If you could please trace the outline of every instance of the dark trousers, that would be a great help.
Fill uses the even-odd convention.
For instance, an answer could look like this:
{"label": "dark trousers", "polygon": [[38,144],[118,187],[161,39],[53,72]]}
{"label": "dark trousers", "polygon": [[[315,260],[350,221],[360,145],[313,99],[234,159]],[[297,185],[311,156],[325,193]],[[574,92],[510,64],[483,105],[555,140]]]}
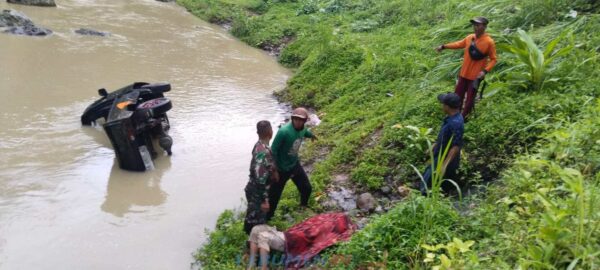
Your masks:
{"label": "dark trousers", "polygon": [[307,206],[309,197],[312,191],[312,187],[306,174],[299,162],[289,171],[287,172],[279,172],[280,177],[278,182],[270,184],[269,195],[269,201],[270,209],[267,215],[267,220],[270,220],[273,216],[278,204],[287,181],[291,178],[293,182],[296,186],[300,193],[300,206]]}
{"label": "dark trousers", "polygon": [[[420,183],[420,190],[423,196],[427,195],[427,190],[428,189],[431,189],[432,181],[432,167],[430,164],[426,169],[422,176],[424,181],[427,186],[427,189],[425,187],[423,182]],[[449,163],[442,179],[450,179],[456,181],[458,180],[458,174],[459,162],[454,161]],[[446,192],[450,191],[453,185],[447,181],[443,181],[441,185],[442,191]],[[437,166],[437,159],[433,164],[434,167]]]}
{"label": "dark trousers", "polygon": [[[462,115],[465,120],[468,115],[472,110],[474,106],[476,91],[473,86],[473,81],[459,76],[458,81],[455,88],[455,93],[460,97],[462,104],[461,106],[462,110]],[[465,99],[465,94],[466,96],[466,102]]]}

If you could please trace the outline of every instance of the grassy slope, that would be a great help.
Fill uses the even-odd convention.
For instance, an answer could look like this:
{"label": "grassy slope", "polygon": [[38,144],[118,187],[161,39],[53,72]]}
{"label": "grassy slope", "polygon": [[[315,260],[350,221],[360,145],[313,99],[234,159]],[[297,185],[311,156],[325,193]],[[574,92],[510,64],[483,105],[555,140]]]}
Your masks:
{"label": "grassy slope", "polygon": [[[535,153],[520,156],[502,175],[502,183],[488,189],[484,198],[474,198],[460,205],[459,210],[447,209],[448,203],[444,203],[432,213],[434,224],[426,224],[423,212],[425,198],[410,198],[388,213],[374,220],[364,229],[355,235],[351,241],[330,252],[353,258],[351,265],[339,265],[340,269],[354,268],[372,262],[385,262],[390,269],[417,268],[427,268],[440,262],[441,253],[448,256],[453,269],[514,269],[519,266],[523,269],[565,269],[572,264],[578,269],[596,269],[600,262],[597,252],[600,248],[600,209],[598,205],[600,187],[600,110],[600,99],[581,115],[579,121],[565,126],[547,134],[538,144]],[[432,252],[438,256],[432,263],[423,263],[426,251],[421,244],[444,244],[454,238],[475,240],[474,247],[452,256],[446,249]]]}
{"label": "grassy slope", "polygon": [[[351,174],[351,180],[365,189],[375,190],[384,185],[395,186],[418,179],[409,164],[420,166],[426,162],[423,152],[423,138],[412,139],[414,134],[410,129],[396,127],[409,125],[433,129],[429,136],[435,133],[442,117],[434,98],[438,93],[452,90],[456,71],[460,64],[460,52],[448,52],[438,55],[431,49],[436,45],[461,38],[470,31],[465,19],[482,13],[492,20],[489,30],[499,44],[506,43],[511,34],[503,29],[525,28],[542,47],[566,29],[574,32],[576,47],[569,55],[557,59],[550,70],[559,79],[538,92],[508,84],[515,73],[524,73],[516,58],[506,53],[500,53],[500,62],[488,78],[490,85],[485,92],[492,94],[477,105],[476,117],[466,126],[466,144],[463,157],[463,181],[473,182],[496,179],[517,157],[528,158],[529,149],[545,149],[551,145],[538,145],[539,139],[575,121],[599,93],[600,71],[595,53],[599,50],[600,38],[595,34],[600,27],[600,17],[594,14],[599,9],[589,1],[526,1],[502,0],[493,2],[428,0],[424,1],[378,0],[288,1],[234,0],[178,0],[191,12],[211,22],[228,22],[232,24],[232,33],[252,46],[265,47],[278,44],[290,37],[294,40],[281,52],[280,63],[298,70],[280,97],[294,104],[315,107],[325,114],[322,125],[316,131],[322,139],[309,145],[304,153],[306,159],[320,157],[311,176],[318,197],[334,173]],[[239,223],[228,212],[223,217],[209,244],[197,256],[207,265],[222,269],[224,263],[232,267],[244,240]],[[423,254],[416,243],[430,242],[439,243],[449,240],[449,236],[466,231],[441,229],[440,236],[427,239],[416,233],[416,242],[407,242],[407,246],[389,254],[389,260],[419,266]],[[492,222],[500,222],[502,215],[497,219],[483,214],[474,218],[484,226],[479,231],[465,234],[479,243],[476,248],[483,250],[496,240],[491,233],[499,229]],[[286,189],[280,212],[293,212],[297,199],[294,190]],[[370,246],[382,253],[386,239],[370,240],[361,236],[350,243]],[[522,251],[512,250],[497,259],[514,266]],[[410,199],[394,211],[401,212],[412,203],[420,204],[419,199]],[[382,254],[370,258],[356,259],[358,263],[383,260]],[[571,7],[580,11],[576,20],[565,16]],[[493,204],[484,200],[475,202],[483,209],[493,208]],[[279,215],[274,223],[284,228],[290,224]],[[390,213],[372,224],[384,224],[394,213]],[[300,220],[309,213],[293,213],[293,219]],[[474,226],[456,218],[464,229]],[[516,164],[505,175],[520,168]],[[598,172],[595,166],[588,176]],[[380,134],[372,144],[373,134]]]}

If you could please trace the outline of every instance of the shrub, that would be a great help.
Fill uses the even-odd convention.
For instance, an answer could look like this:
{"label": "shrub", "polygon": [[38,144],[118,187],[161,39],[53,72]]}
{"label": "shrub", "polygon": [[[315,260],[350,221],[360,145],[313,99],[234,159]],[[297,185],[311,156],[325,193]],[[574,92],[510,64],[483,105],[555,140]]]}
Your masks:
{"label": "shrub", "polygon": [[559,79],[558,77],[550,77],[549,71],[551,66],[555,60],[568,54],[573,48],[573,38],[570,34],[570,45],[559,49],[555,49],[559,42],[567,36],[567,32],[563,32],[561,35],[549,42],[544,51],[542,51],[529,35],[525,31],[518,29],[510,44],[499,44],[499,49],[512,53],[520,59],[521,63],[527,66],[525,73],[519,70],[508,75],[511,84],[531,89],[535,91],[542,89],[546,81],[555,81]]}
{"label": "shrub", "polygon": [[209,233],[207,231],[208,237],[207,244],[203,245],[194,255],[197,263],[204,269],[213,269],[217,270],[226,269],[238,269],[241,259],[242,253],[246,244],[247,236],[243,230],[243,219],[242,215],[231,210],[227,210],[219,216],[215,230]]}
{"label": "shrub", "polygon": [[[373,263],[385,262],[388,269],[405,269],[420,263],[422,259],[422,254],[420,250],[420,245],[426,243],[445,243],[450,240],[447,235],[457,223],[459,217],[457,212],[447,203],[443,203],[431,211],[427,206],[431,199],[418,195],[409,197],[406,202],[396,206],[385,215],[374,218],[365,228],[352,237],[350,241],[342,245],[331,253],[339,254],[350,258],[350,265],[340,266],[344,269],[353,269]],[[434,222],[427,225],[427,220]]]}

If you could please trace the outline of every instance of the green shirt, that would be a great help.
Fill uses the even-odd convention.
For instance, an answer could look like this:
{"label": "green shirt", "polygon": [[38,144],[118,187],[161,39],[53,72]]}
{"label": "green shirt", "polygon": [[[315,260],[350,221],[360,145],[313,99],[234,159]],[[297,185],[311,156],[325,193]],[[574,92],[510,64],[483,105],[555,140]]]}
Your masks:
{"label": "green shirt", "polygon": [[290,122],[282,126],[278,131],[273,141],[271,149],[279,171],[286,172],[290,171],[299,161],[298,152],[304,138],[311,138],[314,136],[306,127],[299,131],[295,130],[290,120]]}

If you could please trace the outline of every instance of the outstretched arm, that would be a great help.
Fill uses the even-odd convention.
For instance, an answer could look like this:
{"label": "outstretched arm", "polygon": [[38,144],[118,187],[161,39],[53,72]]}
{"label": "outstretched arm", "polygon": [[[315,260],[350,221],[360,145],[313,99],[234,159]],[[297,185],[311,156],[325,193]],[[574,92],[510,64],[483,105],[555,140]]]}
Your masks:
{"label": "outstretched arm", "polygon": [[313,140],[317,140],[316,134],[315,136],[309,129],[307,129],[305,135],[305,137],[310,138]]}
{"label": "outstretched arm", "polygon": [[465,38],[459,41],[453,42],[447,44],[441,45],[446,49],[461,49],[465,48],[468,42],[468,37]]}
{"label": "outstretched arm", "polygon": [[435,48],[438,52],[442,51],[444,49],[461,49],[466,47],[468,37],[465,38],[459,41],[453,42],[446,44],[441,45]]}

